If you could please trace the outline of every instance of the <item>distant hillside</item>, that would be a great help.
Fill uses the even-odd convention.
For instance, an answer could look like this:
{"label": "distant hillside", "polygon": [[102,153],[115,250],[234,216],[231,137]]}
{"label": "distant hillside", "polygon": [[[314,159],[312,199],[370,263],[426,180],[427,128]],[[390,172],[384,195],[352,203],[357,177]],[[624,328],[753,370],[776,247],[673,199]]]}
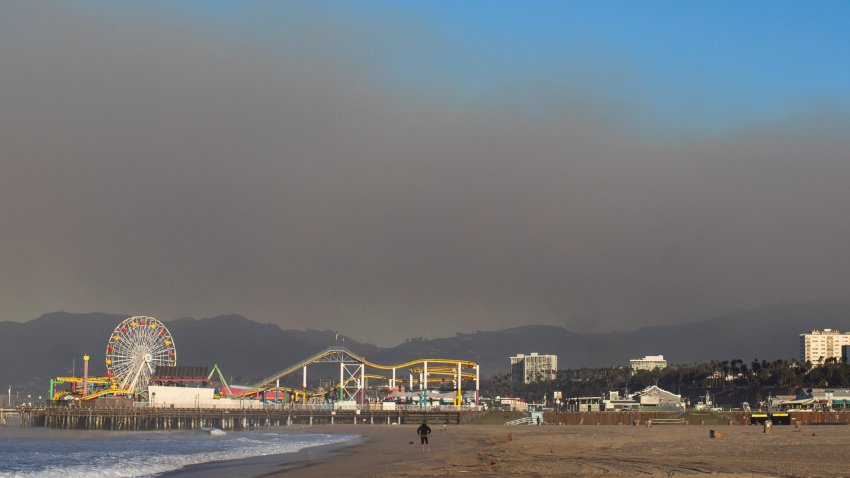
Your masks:
{"label": "distant hillside", "polygon": [[[355,352],[371,355],[377,347],[346,338],[343,342],[336,342],[335,332],[327,331],[284,331],[275,325],[258,323],[237,315],[226,315],[201,320],[185,318],[165,322],[176,342],[178,364],[210,366],[216,362],[229,377],[240,383],[249,383],[280,370],[336,343],[342,344]],[[90,372],[93,376],[105,374],[104,358],[107,340],[114,327],[129,315],[93,313],[85,314],[57,312],[47,314],[25,323],[0,322],[0,387],[20,387],[38,393],[46,390],[51,377],[70,375],[75,363],[77,375],[82,375],[82,357],[86,352],[91,356]]]}
{"label": "distant hillside", "polygon": [[362,344],[350,338],[338,342],[335,332],[314,330],[302,331],[283,330],[274,324],[261,324],[237,315],[226,315],[201,320],[181,319],[167,323],[177,346],[179,364],[211,365],[213,360],[238,383],[248,384],[272,374],[333,345],[342,345],[355,352],[368,355],[376,349],[374,345]]}
{"label": "distant hillside", "polygon": [[[798,356],[798,334],[817,328],[850,329],[850,301],[835,300],[796,304],[785,304],[752,310],[736,311],[708,321],[665,327],[650,327],[628,332],[600,334],[579,334],[556,326],[526,326],[497,331],[458,334],[453,337],[412,341],[386,348],[360,342],[350,337],[341,337],[329,330],[283,330],[275,325],[258,323],[238,315],[227,315],[204,319],[183,318],[166,322],[175,339],[179,363],[186,365],[211,365],[217,362],[228,376],[241,383],[248,383],[271,374],[332,345],[342,345],[376,362],[390,364],[426,357],[471,359],[480,363],[483,377],[509,371],[507,357],[520,353],[553,353],[559,355],[559,368],[611,366],[624,365],[629,359],[649,354],[663,354],[673,364],[707,361],[713,359],[785,359]],[[15,386],[38,392],[46,389],[50,377],[71,373],[75,361],[78,374],[82,368],[82,354],[91,354],[91,374],[104,374],[103,356],[109,332],[127,316],[101,313],[81,314],[55,312],[24,323],[0,322],[0,387]],[[334,376],[329,369],[321,373]]]}
{"label": "distant hillside", "polygon": [[558,354],[561,368],[572,366],[580,352],[583,336],[570,332],[563,328],[551,326],[525,326],[498,331],[460,334],[453,337],[427,340],[415,340],[381,351],[374,359],[383,363],[397,363],[425,357],[454,358],[470,358],[480,364],[482,373],[485,377],[509,371],[509,356],[519,353],[528,353],[533,352]]}
{"label": "distant hillside", "polygon": [[545,326],[527,326],[498,331],[462,334],[449,338],[409,342],[384,351],[379,355],[389,360],[428,356],[447,357],[474,356],[486,375],[509,372],[507,357],[520,353],[538,352],[558,355],[559,368],[615,366],[627,364],[630,358],[662,354],[673,364],[679,364],[708,361],[714,359],[787,359],[799,356],[799,334],[813,329],[832,328],[844,331],[850,330],[850,301],[833,300],[798,304],[785,304],[750,310],[736,311],[708,321],[664,327],[647,327],[635,331],[599,334],[578,334],[559,327]]}

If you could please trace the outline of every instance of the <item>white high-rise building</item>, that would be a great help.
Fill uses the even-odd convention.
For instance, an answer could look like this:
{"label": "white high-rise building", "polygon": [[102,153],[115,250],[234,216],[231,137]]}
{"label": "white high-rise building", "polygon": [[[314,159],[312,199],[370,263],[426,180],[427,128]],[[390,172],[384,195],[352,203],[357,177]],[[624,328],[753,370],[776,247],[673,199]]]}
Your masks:
{"label": "white high-rise building", "polygon": [[830,358],[835,358],[839,364],[842,360],[842,346],[846,345],[850,345],[850,333],[841,333],[840,331],[831,329],[825,329],[821,330],[814,330],[810,333],[800,334],[800,358],[803,363],[810,362],[814,365],[820,365]]}
{"label": "white high-rise building", "polygon": [[557,364],[557,355],[541,355],[534,352],[528,355],[519,354],[510,358],[512,379],[514,383],[529,383],[541,380],[553,380],[556,378]]}
{"label": "white high-rise building", "polygon": [[647,370],[653,370],[659,368],[666,368],[668,364],[663,355],[648,356],[638,359],[630,359],[630,367],[632,371]]}

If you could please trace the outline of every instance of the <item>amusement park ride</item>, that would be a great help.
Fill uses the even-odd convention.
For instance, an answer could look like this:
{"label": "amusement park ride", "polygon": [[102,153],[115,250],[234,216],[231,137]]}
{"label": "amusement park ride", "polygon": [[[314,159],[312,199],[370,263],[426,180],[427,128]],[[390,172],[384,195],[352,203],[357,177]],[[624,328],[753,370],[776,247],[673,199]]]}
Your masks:
{"label": "amusement park ride", "polygon": [[[143,316],[135,316],[124,320],[116,326],[108,340],[105,358],[107,376],[89,377],[88,372],[89,355],[84,355],[83,377],[59,377],[51,380],[49,396],[54,400],[69,400],[73,399],[88,400],[104,396],[135,396],[144,391],[157,366],[176,365],[176,350],[170,333],[164,324],[155,318]],[[69,391],[56,391],[54,386],[66,383],[72,384]]]}
{"label": "amusement park ride", "polygon": [[[202,381],[208,384],[218,382],[215,399],[255,400],[306,404],[309,398],[322,397],[342,404],[361,405],[365,402],[367,380],[378,380],[387,384],[381,387],[392,401],[414,401],[424,404],[432,399],[448,399],[455,405],[463,405],[462,382],[474,381],[475,405],[478,401],[480,370],[476,363],[466,360],[431,358],[413,360],[395,365],[376,364],[343,347],[331,347],[266,378],[249,387],[228,384],[217,364]],[[58,377],[51,380],[49,396],[54,400],[87,400],[109,396],[123,396],[146,402],[148,385],[156,380],[157,368],[172,370],[176,368],[176,349],[171,334],[162,322],[152,317],[134,316],[119,323],[109,337],[106,350],[106,376],[88,376],[88,354],[84,358],[83,377]],[[339,363],[339,381],[318,390],[309,390],[307,384],[308,365]],[[450,380],[454,385],[450,394],[428,390],[429,376],[432,382]],[[301,373],[301,388],[281,386],[281,379],[294,376]],[[70,389],[58,392],[55,385],[70,384]]]}
{"label": "amusement park ride", "polygon": [[[257,398],[268,400],[271,392],[277,399],[277,393],[282,390],[279,385],[281,378],[301,372],[303,389],[300,398],[305,401],[307,395],[307,365],[322,363],[339,363],[339,381],[334,388],[338,395],[338,401],[363,404],[367,379],[385,380],[388,388],[394,397],[410,399],[417,398],[421,403],[428,399],[428,376],[450,377],[456,385],[453,403],[460,406],[463,400],[461,383],[465,380],[473,380],[475,384],[475,399],[476,405],[478,400],[480,369],[475,362],[464,360],[432,358],[418,359],[395,365],[382,365],[371,362],[347,349],[340,347],[332,347],[260,381],[251,387],[236,394],[237,398]],[[408,392],[401,392],[404,381],[398,379],[397,371],[408,370]],[[367,367],[383,371],[392,371],[390,376],[365,372]],[[418,384],[419,392],[413,392],[414,384]]]}

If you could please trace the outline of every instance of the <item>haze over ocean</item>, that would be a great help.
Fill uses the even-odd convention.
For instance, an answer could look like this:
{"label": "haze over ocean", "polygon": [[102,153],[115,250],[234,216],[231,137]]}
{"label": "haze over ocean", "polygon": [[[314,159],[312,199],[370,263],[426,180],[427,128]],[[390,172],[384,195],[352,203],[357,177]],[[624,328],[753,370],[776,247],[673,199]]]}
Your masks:
{"label": "haze over ocean", "polygon": [[339,2],[48,2],[4,1],[0,9],[0,320],[21,322],[58,310],[145,314],[165,320],[235,313],[288,328],[326,328],[386,346],[410,338],[542,323],[598,332],[699,321],[736,309],[850,296],[850,223],[846,214],[850,198],[850,98],[848,2],[745,2]]}

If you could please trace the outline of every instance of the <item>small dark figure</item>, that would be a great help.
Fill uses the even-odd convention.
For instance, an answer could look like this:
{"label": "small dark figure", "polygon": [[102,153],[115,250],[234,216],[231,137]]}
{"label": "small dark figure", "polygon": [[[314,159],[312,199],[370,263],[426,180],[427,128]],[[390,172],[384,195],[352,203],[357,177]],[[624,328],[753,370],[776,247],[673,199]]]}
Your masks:
{"label": "small dark figure", "polygon": [[430,427],[428,426],[426,422],[423,422],[417,430],[417,434],[420,436],[421,446],[421,452],[430,452],[430,447],[428,437],[432,431]]}

